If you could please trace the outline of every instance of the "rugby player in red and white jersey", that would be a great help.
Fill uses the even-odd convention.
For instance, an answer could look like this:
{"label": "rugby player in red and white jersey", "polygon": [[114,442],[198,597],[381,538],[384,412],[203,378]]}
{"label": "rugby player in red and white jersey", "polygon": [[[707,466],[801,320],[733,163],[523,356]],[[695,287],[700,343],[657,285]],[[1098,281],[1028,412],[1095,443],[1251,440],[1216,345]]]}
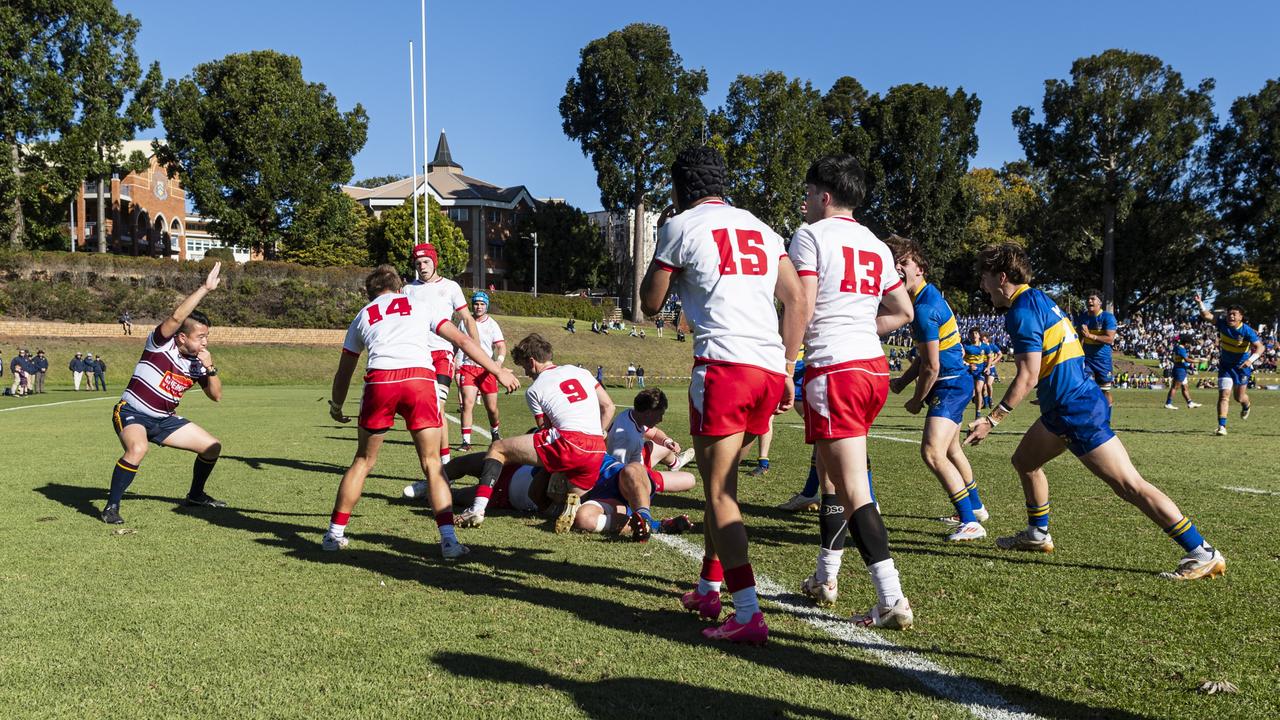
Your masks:
{"label": "rugby player in red and white jersey", "polygon": [[191,485],[186,500],[188,506],[224,507],[225,503],[209,496],[203,488],[221,453],[221,442],[204,429],[175,413],[184,393],[194,384],[199,384],[206,396],[217,403],[221,397],[221,380],[207,347],[210,325],[209,319],[196,308],[207,293],[218,288],[221,264],[216,262],[203,284],[187,297],[148,335],[143,353],[123,394],[113,410],[113,426],[124,451],[113,470],[108,500],[100,518],[111,525],[124,523],[118,511],[123,494],[134,479],[151,443],[196,452]]}
{"label": "rugby player in red and white jersey", "polygon": [[[411,258],[417,278],[404,285],[400,291],[411,298],[436,303],[450,310],[447,317],[472,337],[477,337],[477,328],[460,286],[454,281],[438,274],[438,254],[436,248],[427,242],[413,247]],[[443,413],[454,371],[453,362],[455,346],[435,333],[427,333],[426,341],[430,351],[430,361],[435,370],[436,389],[440,411]],[[441,462],[449,463],[450,449],[448,438],[448,422],[441,422],[439,443]]]}
{"label": "rugby player in red and white jersey", "polygon": [[[647,314],[657,314],[671,290],[678,292],[685,314],[695,329],[695,360],[689,393],[691,433],[706,500],[705,555],[698,587],[681,597],[685,607],[713,620],[720,616],[720,584],[723,579],[733,596],[735,612],[724,624],[702,631],[710,639],[763,644],[769,633],[758,605],[745,528],[736,498],[738,460],[745,442],[768,431],[772,415],[789,410],[794,400],[788,386],[807,316],[796,272],[785,251],[782,238],[747,211],[731,207],[722,200],[728,176],[722,156],[710,147],[681,150],[672,168],[673,199],[675,215],[660,226],[656,251],[640,289],[641,309]],[[784,304],[781,335],[776,319],[775,297]]]}
{"label": "rugby player in red and white jersey", "polygon": [[591,373],[577,366],[558,366],[553,362],[552,346],[539,334],[533,333],[523,339],[513,350],[513,359],[533,381],[526,392],[526,401],[540,429],[535,433],[499,439],[490,445],[471,507],[458,516],[458,523],[464,527],[474,527],[481,524],[495,484],[505,464],[526,464],[541,467],[552,473],[563,473],[566,481],[578,492],[570,491],[556,526],[557,532],[566,532],[571,526],[581,492],[589,491],[596,484],[605,447],[603,431],[613,417],[615,407],[612,399]]}
{"label": "rugby player in red and white jersey", "polygon": [[[483,397],[484,406],[489,419],[491,440],[501,440],[496,378],[486,370],[464,356],[458,366],[459,389],[462,401],[461,418],[462,452],[470,451],[473,415],[478,394]],[[505,340],[498,322],[488,314],[489,296],[485,291],[476,291],[471,298],[471,309],[478,334],[477,339],[482,349],[501,366],[505,356]]]}
{"label": "rugby player in red and white jersey", "polygon": [[886,402],[889,386],[889,369],[879,338],[910,322],[914,314],[912,301],[896,271],[895,259],[888,247],[852,216],[866,194],[863,170],[851,155],[831,155],[816,159],[806,174],[806,226],[795,232],[788,252],[799,274],[808,307],[814,310],[805,333],[804,417],[807,442],[815,446],[824,499],[821,515],[821,541],[815,574],[802,583],[802,591],[817,598],[833,594],[843,549],[831,544],[849,528],[871,576],[879,599],[868,614],[854,618],[859,624],[893,628],[908,628],[914,620],[889,551],[884,523],[874,504],[868,479],[866,433]]}
{"label": "rugby player in red and white jersey", "polygon": [[435,334],[458,347],[497,376],[498,382],[511,392],[520,386],[516,377],[484,355],[479,346],[449,321],[450,309],[438,303],[402,295],[399,275],[391,265],[378,266],[365,280],[369,300],[349,326],[331,391],[330,414],[333,419],[345,423],[351,420],[341,412],[361,352],[369,351],[358,423],[358,445],[355,457],[340,483],[330,524],[321,544],[325,550],[338,550],[348,546],[345,530],[350,516],[362,492],[364,481],[374,466],[386,432],[393,426],[396,413],[403,417],[415,445],[424,475],[428,478],[430,498],[441,535],[442,554],[448,560],[469,552],[455,537],[450,492],[441,469],[438,427],[443,423],[435,386],[435,369],[426,364],[431,355],[426,337]]}

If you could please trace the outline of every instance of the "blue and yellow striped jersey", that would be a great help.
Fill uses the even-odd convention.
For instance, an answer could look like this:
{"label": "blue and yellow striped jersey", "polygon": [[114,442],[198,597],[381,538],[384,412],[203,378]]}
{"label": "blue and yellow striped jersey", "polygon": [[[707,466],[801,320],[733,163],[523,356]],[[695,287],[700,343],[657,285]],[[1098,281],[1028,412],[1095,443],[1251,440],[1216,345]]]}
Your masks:
{"label": "blue and yellow striped jersey", "polygon": [[912,338],[917,344],[938,340],[940,368],[939,378],[943,379],[957,376],[966,370],[962,353],[960,337],[955,316],[942,294],[935,286],[925,282],[913,295],[915,313],[911,325]]}
{"label": "blue and yellow striped jersey", "polygon": [[1049,412],[1098,387],[1085,372],[1084,351],[1071,321],[1047,294],[1023,284],[1014,295],[1011,306],[1005,317],[1006,328],[1011,338],[1015,355],[1039,351],[1041,358],[1037,395],[1042,413]]}
{"label": "blue and yellow striped jersey", "polygon": [[1224,317],[1218,316],[1214,322],[1219,333],[1220,356],[1219,363],[1219,368],[1230,368],[1238,366],[1250,352],[1252,343],[1259,341],[1260,337],[1254,329],[1243,323],[1233,328]]}
{"label": "blue and yellow striped jersey", "polygon": [[[1102,334],[1108,331],[1117,330],[1118,326],[1117,320],[1113,314],[1104,310],[1095,316],[1086,310],[1077,315],[1075,322],[1076,327],[1084,326],[1093,334]],[[1082,338],[1081,342],[1085,353],[1087,357],[1103,360],[1110,360],[1112,356],[1112,346],[1104,343]]]}
{"label": "blue and yellow striped jersey", "polygon": [[1186,347],[1179,345],[1174,348],[1173,368],[1178,369],[1189,369],[1190,365],[1189,360],[1189,352]]}

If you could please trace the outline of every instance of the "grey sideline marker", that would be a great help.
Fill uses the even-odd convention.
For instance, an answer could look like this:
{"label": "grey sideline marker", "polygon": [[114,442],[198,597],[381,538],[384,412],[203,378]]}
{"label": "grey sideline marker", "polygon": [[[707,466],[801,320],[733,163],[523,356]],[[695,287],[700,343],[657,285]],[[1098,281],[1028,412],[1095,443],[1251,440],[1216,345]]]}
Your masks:
{"label": "grey sideline marker", "polygon": [[[756,575],[757,589],[761,598],[775,604],[826,634],[868,653],[889,667],[900,672],[933,691],[941,698],[961,705],[976,717],[986,720],[1044,720],[1039,716],[1028,712],[983,687],[976,681],[960,675],[922,656],[895,644],[874,632],[817,608],[797,603],[788,598],[789,593],[767,577]],[[654,534],[653,538],[668,545],[693,560],[701,562],[703,554],[702,547],[677,536]],[[488,438],[490,433],[480,428],[473,428],[473,432]],[[911,440],[872,435],[901,442],[918,442]],[[448,420],[460,424],[458,417],[445,413]]]}

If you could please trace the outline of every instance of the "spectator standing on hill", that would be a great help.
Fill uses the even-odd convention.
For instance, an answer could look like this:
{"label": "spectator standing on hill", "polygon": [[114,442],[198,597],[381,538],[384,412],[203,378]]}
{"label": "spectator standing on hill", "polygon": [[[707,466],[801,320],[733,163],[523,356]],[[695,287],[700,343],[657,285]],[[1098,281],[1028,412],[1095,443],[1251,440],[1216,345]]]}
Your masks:
{"label": "spectator standing on hill", "polygon": [[77,352],[74,357],[69,363],[68,368],[72,373],[74,382],[74,387],[75,391],[79,391],[85,370],[85,364],[82,353]]}
{"label": "spectator standing on hill", "polygon": [[18,353],[10,362],[10,371],[13,377],[11,391],[11,395],[18,396],[24,394],[22,391],[25,386],[24,370],[25,366],[25,349],[19,349]]}
{"label": "spectator standing on hill", "polygon": [[118,320],[122,327],[122,331],[124,335],[132,335],[132,320],[130,311],[126,309],[121,312]]}
{"label": "spectator standing on hill", "polygon": [[94,390],[108,391],[105,381],[105,372],[107,368],[106,364],[100,353],[94,363],[93,370]]}
{"label": "spectator standing on hill", "polygon": [[87,391],[91,391],[95,390],[93,382],[93,374],[96,370],[96,359],[92,353],[86,353],[83,361],[84,373],[84,379]]}
{"label": "spectator standing on hill", "polygon": [[629,363],[626,371],[625,386],[628,389],[632,389],[635,383],[636,367],[634,362]]}
{"label": "spectator standing on hill", "polygon": [[43,350],[38,349],[35,357],[32,362],[34,371],[33,374],[34,388],[34,392],[41,394],[45,393],[44,385],[48,367],[48,360]]}
{"label": "spectator standing on hill", "polygon": [[641,389],[645,388],[645,371],[643,366],[637,366],[636,370],[636,374],[638,386]]}
{"label": "spectator standing on hill", "polygon": [[663,337],[663,333],[665,322],[663,317],[659,316],[655,321],[656,333],[658,337]]}

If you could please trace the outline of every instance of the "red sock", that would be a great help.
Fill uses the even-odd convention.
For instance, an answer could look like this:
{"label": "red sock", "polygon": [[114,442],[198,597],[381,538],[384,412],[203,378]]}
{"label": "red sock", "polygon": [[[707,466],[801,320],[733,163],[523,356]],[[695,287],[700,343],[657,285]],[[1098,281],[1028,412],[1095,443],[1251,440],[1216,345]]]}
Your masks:
{"label": "red sock", "polygon": [[710,582],[723,582],[725,575],[722,566],[718,558],[708,558],[704,556],[700,577]]}
{"label": "red sock", "polygon": [[490,499],[493,494],[493,486],[480,485],[476,487],[475,496],[478,498]]}
{"label": "red sock", "polygon": [[344,525],[348,524],[350,513],[343,513],[335,510],[331,516],[331,523],[339,525]]}
{"label": "red sock", "polygon": [[448,459],[450,456],[450,448],[446,446],[446,447],[442,448],[440,452],[440,456],[442,460]]}
{"label": "red sock", "polygon": [[755,582],[753,570],[750,563],[745,564],[734,568],[730,568],[724,571],[725,583],[730,593],[732,593],[755,586]]}
{"label": "red sock", "polygon": [[438,526],[453,525],[454,523],[454,515],[452,510],[446,510],[435,514],[435,520]]}

